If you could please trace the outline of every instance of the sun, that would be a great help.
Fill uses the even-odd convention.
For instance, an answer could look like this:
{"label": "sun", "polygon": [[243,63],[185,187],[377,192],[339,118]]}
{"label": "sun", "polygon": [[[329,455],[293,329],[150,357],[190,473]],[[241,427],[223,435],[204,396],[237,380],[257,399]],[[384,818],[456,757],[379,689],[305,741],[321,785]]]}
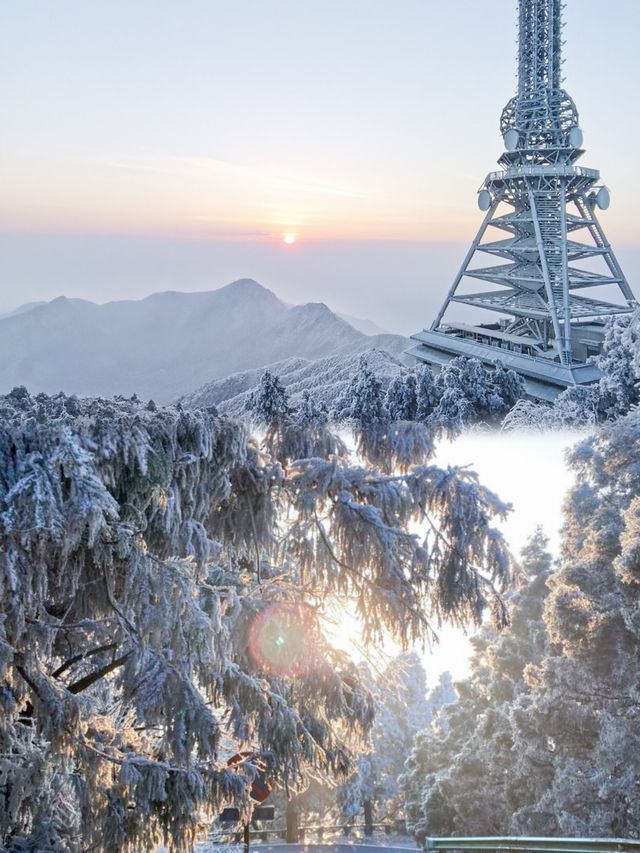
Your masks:
{"label": "sun", "polygon": [[327,606],[321,617],[322,629],[325,636],[330,645],[339,650],[346,653],[352,660],[359,661],[369,659],[370,648],[365,648],[362,639],[363,626],[356,612],[354,602],[343,600],[337,597],[333,597],[327,602]]}
{"label": "sun", "polygon": [[283,241],[285,244],[290,246],[295,244],[298,238],[296,234],[292,232],[287,232],[283,237]]}

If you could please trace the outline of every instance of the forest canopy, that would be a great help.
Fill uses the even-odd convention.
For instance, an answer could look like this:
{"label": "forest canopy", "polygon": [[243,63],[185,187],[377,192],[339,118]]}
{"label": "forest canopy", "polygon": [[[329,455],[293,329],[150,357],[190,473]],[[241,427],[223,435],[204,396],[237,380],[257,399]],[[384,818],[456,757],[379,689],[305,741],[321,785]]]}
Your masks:
{"label": "forest canopy", "polygon": [[640,413],[636,407],[629,415],[607,425],[571,449],[569,461],[577,480],[565,503],[562,547],[557,565],[553,568],[544,535],[538,530],[523,554],[521,578],[509,600],[511,626],[499,635],[487,626],[476,637],[471,676],[456,686],[460,699],[444,711],[436,726],[418,735],[402,781],[412,826],[419,839],[429,835],[505,835],[640,838],[640,497]]}

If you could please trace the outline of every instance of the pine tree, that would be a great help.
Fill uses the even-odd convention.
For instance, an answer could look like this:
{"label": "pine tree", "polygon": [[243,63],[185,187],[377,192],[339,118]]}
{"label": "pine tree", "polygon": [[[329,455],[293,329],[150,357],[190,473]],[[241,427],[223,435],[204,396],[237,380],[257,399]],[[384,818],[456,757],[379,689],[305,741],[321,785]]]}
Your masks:
{"label": "pine tree", "polygon": [[570,459],[578,481],[567,502],[561,565],[550,581],[551,591],[544,612],[549,641],[548,654],[525,674],[531,691],[514,706],[513,715],[519,778],[526,781],[533,799],[513,816],[513,831],[576,836],[603,836],[640,837],[640,663],[638,510],[640,439],[640,419],[637,410],[577,446]]}
{"label": "pine tree", "polygon": [[264,447],[273,458],[282,464],[286,464],[297,459],[319,456],[326,459],[344,453],[344,447],[340,439],[330,428],[328,412],[325,407],[317,404],[308,390],[304,390],[302,401],[297,409],[291,406],[286,390],[278,377],[269,371],[265,371],[258,387],[247,398],[246,407],[255,423],[265,429]]}
{"label": "pine tree", "polygon": [[518,401],[505,418],[501,427],[506,431],[523,430],[534,430],[543,432],[551,430],[574,430],[592,428],[598,422],[600,407],[600,394],[597,386],[573,386],[558,395],[552,406],[523,399]]}
{"label": "pine tree", "polygon": [[247,398],[246,407],[258,424],[271,427],[285,422],[291,411],[286,391],[277,376],[266,370],[262,375],[259,385]]}
{"label": "pine tree", "polygon": [[428,711],[429,723],[437,727],[440,732],[447,734],[447,728],[446,715],[442,713],[445,708],[457,701],[458,695],[455,689],[450,671],[444,671],[440,676],[437,684],[430,692],[428,696]]}
{"label": "pine tree", "polygon": [[639,389],[638,354],[640,349],[639,318],[637,314],[614,316],[607,321],[601,355],[597,358],[597,363],[603,375],[598,385],[599,405],[602,416],[610,418],[618,417],[625,414],[640,401]]}
{"label": "pine tree", "polygon": [[339,797],[344,817],[349,818],[361,814],[365,804],[378,819],[399,814],[401,807],[399,778],[416,734],[430,722],[432,711],[426,696],[426,674],[421,659],[414,653],[405,653],[394,658],[378,676],[374,689],[377,705],[376,719],[372,732],[370,750],[358,756],[356,771],[341,788]]}
{"label": "pine tree", "polygon": [[389,384],[385,399],[385,407],[387,415],[390,421],[411,421],[416,420],[417,410],[416,378],[413,372],[409,372],[394,377]]}
{"label": "pine tree", "polygon": [[504,422],[505,429],[535,429],[542,430],[592,427],[595,423],[622,417],[640,401],[640,312],[615,316],[607,320],[601,355],[594,360],[602,372],[600,381],[589,386],[573,386],[561,393],[551,406],[520,400],[509,413]]}
{"label": "pine tree", "polygon": [[441,431],[449,435],[454,435],[467,426],[476,423],[497,424],[524,394],[523,380],[513,370],[507,370],[499,362],[493,371],[489,370],[477,359],[460,357],[452,360],[442,370],[436,379],[435,385],[438,402],[430,417],[430,421]]}
{"label": "pine tree", "polygon": [[517,775],[514,758],[514,740],[510,720],[511,708],[526,687],[523,676],[526,669],[541,659],[547,647],[547,637],[541,619],[551,565],[545,535],[538,528],[523,551],[519,586],[509,599],[510,627],[499,633],[485,626],[473,641],[474,653],[470,678],[456,685],[457,701],[447,705],[435,719],[435,724],[418,735],[401,781],[405,796],[409,826],[419,839],[432,835],[507,835],[512,813],[530,800],[526,780]]}
{"label": "pine tree", "polygon": [[502,362],[498,361],[490,375],[490,381],[493,387],[493,396],[490,402],[494,416],[501,417],[513,407],[517,401],[523,397],[525,393],[524,381],[520,375],[513,370],[505,368]]}
{"label": "pine tree", "polygon": [[347,424],[352,428],[360,455],[373,464],[389,470],[403,456],[405,466],[416,462],[432,450],[430,438],[419,428],[414,428],[412,424],[402,425],[397,424],[390,430],[390,420],[382,392],[382,384],[370,368],[364,355],[362,356],[357,370],[345,392],[336,402],[333,413],[336,422]]}
{"label": "pine tree", "polygon": [[429,367],[422,365],[416,369],[416,420],[423,423],[427,422],[433,411],[437,405],[439,400],[439,396],[433,374]]}
{"label": "pine tree", "polygon": [[[488,603],[500,614],[500,588],[509,578],[509,554],[491,520],[507,508],[466,470],[445,472],[427,464],[389,475],[345,451],[330,459],[317,452],[303,459],[273,458],[265,441],[249,437],[244,428],[211,412],[145,406],[138,401],[34,396],[20,388],[0,400],[0,849],[77,853],[88,848],[104,853],[154,847],[162,840],[179,851],[188,849],[200,824],[234,801],[246,809],[254,765],[227,766],[228,751],[250,750],[261,756],[276,784],[295,790],[312,772],[345,776],[373,721],[373,700],[353,663],[328,645],[321,628],[322,611],[341,594],[356,601],[366,643],[377,643],[390,634],[402,645],[425,637],[439,617],[479,624]],[[286,407],[274,381],[257,410],[277,420]],[[419,528],[430,530],[425,543],[414,535]]]}
{"label": "pine tree", "polygon": [[338,422],[348,421],[354,423],[363,431],[376,431],[386,426],[388,420],[384,405],[381,383],[370,368],[365,356],[361,356],[358,368],[345,393],[335,404],[334,415]]}

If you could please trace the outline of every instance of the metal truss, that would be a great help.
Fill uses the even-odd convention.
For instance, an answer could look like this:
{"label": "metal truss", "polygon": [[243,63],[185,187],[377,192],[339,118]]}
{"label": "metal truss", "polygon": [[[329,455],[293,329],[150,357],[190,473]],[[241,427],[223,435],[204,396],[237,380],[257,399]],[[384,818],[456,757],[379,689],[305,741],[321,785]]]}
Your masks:
{"label": "metal truss", "polygon": [[[562,0],[519,0],[519,69],[518,92],[502,113],[501,126],[507,149],[500,158],[501,170],[489,173],[479,192],[479,204],[487,213],[430,331],[413,336],[420,343],[410,351],[420,359],[442,365],[444,356],[454,357],[472,351],[490,364],[513,353],[512,363],[525,356],[528,376],[536,378],[530,360],[545,361],[539,372],[542,380],[555,384],[548,376],[562,376],[557,390],[580,381],[594,381],[594,370],[574,370],[587,362],[577,352],[573,337],[584,332],[585,323],[601,325],[607,317],[632,310],[637,303],[596,215],[596,207],[608,207],[609,191],[599,185],[599,171],[575,165],[583,153],[576,106],[561,86],[562,60]],[[444,321],[449,308],[458,304],[500,315],[497,323],[474,324]],[[476,292],[466,292],[471,279],[490,285]],[[597,298],[588,295],[588,288],[599,288]],[[609,299],[601,299],[603,287],[611,294]],[[550,370],[552,362],[568,369]]]}

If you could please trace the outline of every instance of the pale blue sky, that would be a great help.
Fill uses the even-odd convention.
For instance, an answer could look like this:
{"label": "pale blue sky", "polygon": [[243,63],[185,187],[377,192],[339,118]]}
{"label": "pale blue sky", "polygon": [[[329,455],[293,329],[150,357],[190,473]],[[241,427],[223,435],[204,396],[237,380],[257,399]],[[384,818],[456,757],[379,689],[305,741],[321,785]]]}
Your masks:
{"label": "pale blue sky", "polygon": [[[479,222],[474,193],[500,153],[498,114],[515,89],[516,0],[461,0],[442,4],[427,0],[198,0],[58,0],[4,0],[0,30],[0,102],[4,110],[0,143],[0,231],[21,239],[0,238],[0,308],[62,292],[97,299],[143,295],[159,287],[194,288],[218,286],[230,278],[252,274],[289,298],[321,299],[377,279],[360,313],[387,316],[378,265],[367,253],[367,239],[387,243],[390,268],[420,300],[419,284],[440,273],[442,246],[436,247],[432,266],[427,252],[403,247],[401,241],[425,244],[470,241]],[[583,163],[600,168],[614,200],[603,221],[613,242],[627,252],[640,244],[636,226],[640,215],[640,181],[634,162],[640,128],[638,39],[640,4],[637,0],[568,0],[566,12],[566,85],[579,106],[587,151]],[[320,263],[330,278],[335,241],[350,241],[353,263],[339,261],[330,287],[306,283]],[[446,254],[441,277],[454,275],[459,245]],[[185,260],[169,275],[156,258],[163,253]],[[282,248],[282,234],[295,231],[300,241],[291,249]],[[345,296],[340,309],[354,311],[361,300]]]}

